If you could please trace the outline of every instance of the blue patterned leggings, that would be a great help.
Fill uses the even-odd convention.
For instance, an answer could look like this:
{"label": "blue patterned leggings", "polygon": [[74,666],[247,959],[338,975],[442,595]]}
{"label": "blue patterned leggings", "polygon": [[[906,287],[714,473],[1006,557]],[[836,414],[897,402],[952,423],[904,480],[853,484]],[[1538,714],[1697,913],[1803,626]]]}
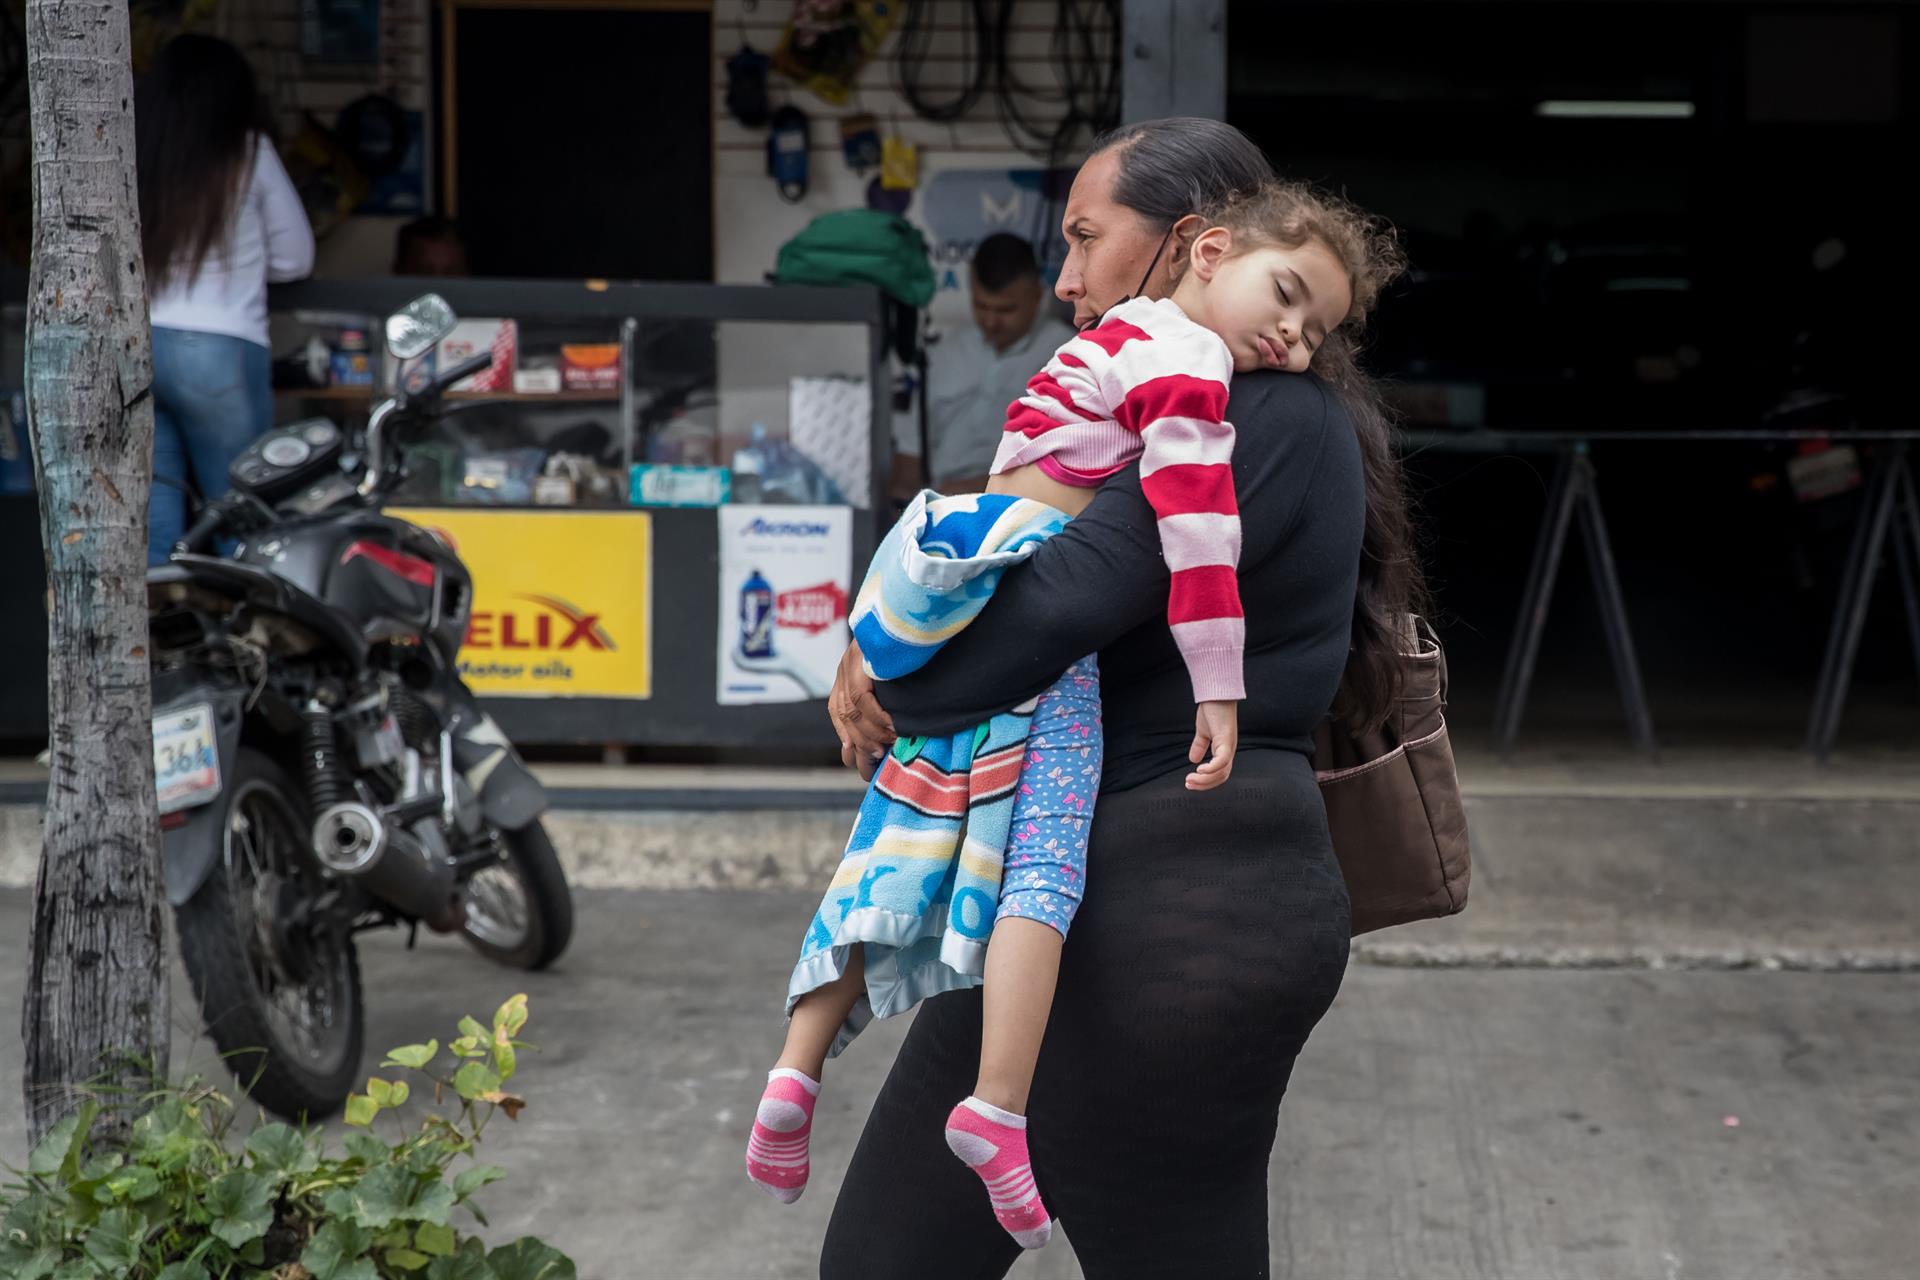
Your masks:
{"label": "blue patterned leggings", "polygon": [[1100,687],[1096,658],[1089,656],[1075,663],[1038,699],[1008,836],[997,919],[1016,917],[1039,921],[1066,935],[1084,892],[1089,831],[1103,765]]}

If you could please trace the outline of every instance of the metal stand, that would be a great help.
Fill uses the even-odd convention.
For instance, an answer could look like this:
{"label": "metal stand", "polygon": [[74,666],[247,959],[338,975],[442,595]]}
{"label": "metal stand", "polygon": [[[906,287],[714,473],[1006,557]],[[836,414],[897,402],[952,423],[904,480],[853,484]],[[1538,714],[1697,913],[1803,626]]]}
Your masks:
{"label": "metal stand", "polygon": [[1652,757],[1658,755],[1653,726],[1597,490],[1596,478],[1585,441],[1577,441],[1562,450],[1525,587],[1512,648],[1501,681],[1494,714],[1496,751],[1503,759],[1509,755],[1518,733],[1570,525],[1578,517],[1596,600],[1599,606],[1621,701],[1636,748]]}
{"label": "metal stand", "polygon": [[1884,463],[1872,473],[1848,558],[1813,703],[1806,746],[1819,763],[1827,761],[1834,746],[1887,537],[1892,534],[1895,565],[1917,668],[1920,664],[1920,570],[1920,488],[1916,487],[1909,462],[1909,440],[1895,440]]}
{"label": "metal stand", "polygon": [[1913,651],[1916,675],[1920,675],[1920,490],[1909,467],[1902,476],[1902,509],[1896,513],[1894,544],[1896,565],[1910,641]]}

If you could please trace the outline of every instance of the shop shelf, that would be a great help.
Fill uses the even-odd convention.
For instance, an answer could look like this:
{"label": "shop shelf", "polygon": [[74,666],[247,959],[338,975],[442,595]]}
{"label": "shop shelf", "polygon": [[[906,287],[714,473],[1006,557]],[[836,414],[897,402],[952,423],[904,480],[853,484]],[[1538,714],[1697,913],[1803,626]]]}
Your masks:
{"label": "shop shelf", "polygon": [[[484,391],[449,392],[446,397],[451,400],[480,400],[537,404],[595,403],[602,404],[619,403],[619,391],[564,390],[551,393]],[[276,394],[318,401],[366,401],[373,398],[374,388],[343,386],[306,388],[275,388]]]}

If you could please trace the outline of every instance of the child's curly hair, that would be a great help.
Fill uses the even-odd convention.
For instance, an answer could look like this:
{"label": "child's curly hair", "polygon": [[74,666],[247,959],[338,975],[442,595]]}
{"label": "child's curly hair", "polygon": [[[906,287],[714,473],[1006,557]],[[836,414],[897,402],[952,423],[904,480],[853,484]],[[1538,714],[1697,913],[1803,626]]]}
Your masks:
{"label": "child's curly hair", "polygon": [[1274,243],[1292,249],[1317,241],[1333,253],[1348,273],[1352,295],[1351,308],[1337,331],[1352,340],[1363,330],[1371,309],[1385,287],[1406,270],[1407,260],[1392,226],[1348,200],[1297,181],[1274,179],[1251,191],[1234,196],[1206,215],[1211,225],[1224,227],[1235,233],[1237,249]]}
{"label": "child's curly hair", "polygon": [[1406,270],[1407,260],[1392,226],[1347,200],[1296,181],[1276,179],[1204,213],[1213,225],[1224,226],[1253,245],[1278,244],[1292,249],[1316,241],[1325,245],[1344,266],[1351,284],[1352,308],[1313,357],[1311,373],[1337,394],[1354,426],[1366,481],[1367,511],[1349,661],[1334,714],[1354,726],[1378,726],[1390,710],[1403,677],[1397,654],[1403,646],[1407,615],[1427,613],[1430,602],[1417,548],[1418,539],[1399,456],[1393,444],[1390,420],[1378,389],[1359,364],[1361,342],[1370,312],[1385,287]]}

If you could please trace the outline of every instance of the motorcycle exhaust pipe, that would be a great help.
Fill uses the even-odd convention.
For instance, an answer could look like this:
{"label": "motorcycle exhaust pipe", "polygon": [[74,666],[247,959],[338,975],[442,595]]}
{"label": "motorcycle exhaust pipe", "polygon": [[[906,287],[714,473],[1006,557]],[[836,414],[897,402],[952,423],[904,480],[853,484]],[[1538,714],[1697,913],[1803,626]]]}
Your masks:
{"label": "motorcycle exhaust pipe", "polygon": [[388,825],[377,812],[364,805],[350,802],[330,806],[315,822],[311,841],[316,858],[331,872],[358,880],[371,894],[441,933],[457,930],[462,922],[454,866],[408,832]]}

